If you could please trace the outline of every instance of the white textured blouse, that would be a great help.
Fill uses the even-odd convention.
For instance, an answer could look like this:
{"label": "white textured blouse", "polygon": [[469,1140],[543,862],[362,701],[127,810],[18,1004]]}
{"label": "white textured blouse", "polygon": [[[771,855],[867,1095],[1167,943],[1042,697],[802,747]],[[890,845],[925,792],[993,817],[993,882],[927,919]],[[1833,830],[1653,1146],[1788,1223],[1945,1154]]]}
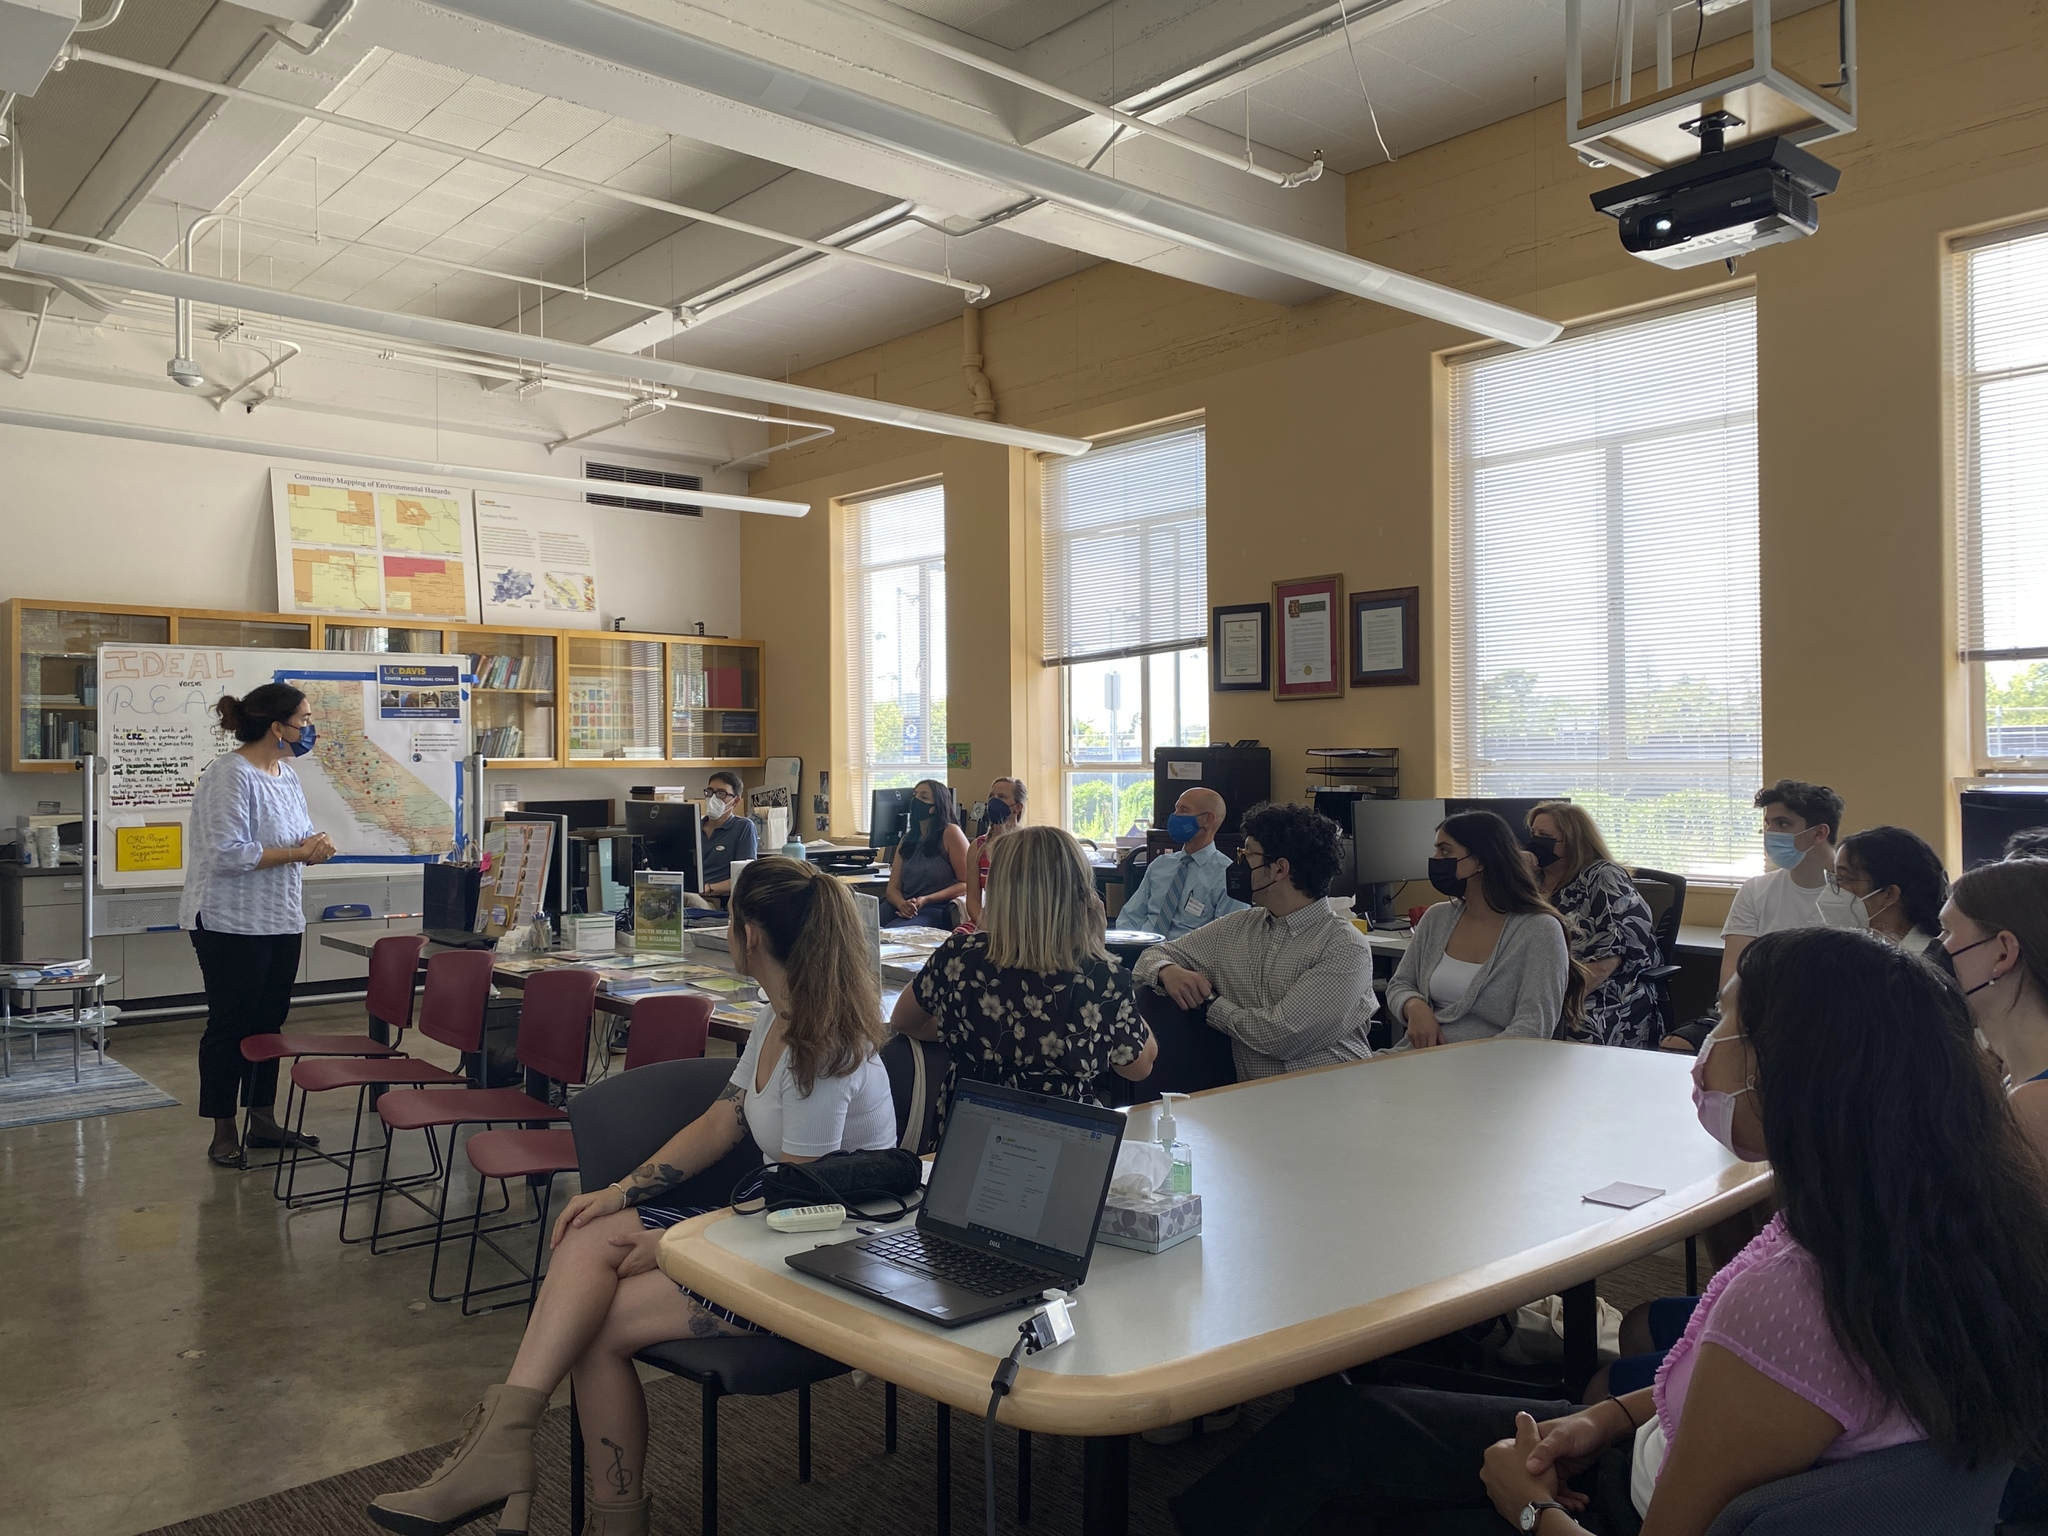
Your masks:
{"label": "white textured blouse", "polygon": [[186,881],[180,905],[181,928],[251,935],[303,933],[305,925],[302,897],[303,865],[295,862],[257,868],[265,849],[297,845],[314,832],[303,791],[293,767],[282,763],[274,776],[253,765],[239,753],[230,750],[205,768],[197,780],[189,825]]}

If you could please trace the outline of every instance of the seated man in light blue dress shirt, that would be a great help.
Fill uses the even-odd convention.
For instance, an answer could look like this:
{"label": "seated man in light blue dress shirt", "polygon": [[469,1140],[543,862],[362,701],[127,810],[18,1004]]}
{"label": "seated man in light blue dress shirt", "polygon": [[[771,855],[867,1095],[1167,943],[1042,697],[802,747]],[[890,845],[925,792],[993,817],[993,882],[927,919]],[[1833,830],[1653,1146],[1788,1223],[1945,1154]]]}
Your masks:
{"label": "seated man in light blue dress shirt", "polygon": [[1244,910],[1246,905],[1225,895],[1225,880],[1232,860],[1213,845],[1225,817],[1225,803],[1215,791],[1205,788],[1192,788],[1181,794],[1167,823],[1168,835],[1180,847],[1151,861],[1136,892],[1123,905],[1115,921],[1119,929],[1160,933],[1170,942],[1223,915]]}

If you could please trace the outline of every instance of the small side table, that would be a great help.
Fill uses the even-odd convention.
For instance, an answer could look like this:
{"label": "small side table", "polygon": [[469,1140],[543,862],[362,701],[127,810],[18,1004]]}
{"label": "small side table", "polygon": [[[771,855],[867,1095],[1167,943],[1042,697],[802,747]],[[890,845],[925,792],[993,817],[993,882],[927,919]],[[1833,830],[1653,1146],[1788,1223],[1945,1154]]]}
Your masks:
{"label": "small side table", "polygon": [[[63,978],[51,978],[24,972],[0,972],[0,1076],[12,1076],[11,1045],[16,1034],[29,1037],[32,1060],[36,1059],[40,1039],[44,1034],[67,1033],[71,1036],[74,1083],[82,1080],[81,1041],[91,1035],[99,1064],[105,1064],[104,1031],[119,1011],[104,1002],[104,989],[120,980],[118,973],[94,972]],[[70,1006],[39,1013],[36,1008],[36,995],[47,992],[69,993]],[[16,993],[24,994],[30,1011],[18,1015],[12,1007]]]}

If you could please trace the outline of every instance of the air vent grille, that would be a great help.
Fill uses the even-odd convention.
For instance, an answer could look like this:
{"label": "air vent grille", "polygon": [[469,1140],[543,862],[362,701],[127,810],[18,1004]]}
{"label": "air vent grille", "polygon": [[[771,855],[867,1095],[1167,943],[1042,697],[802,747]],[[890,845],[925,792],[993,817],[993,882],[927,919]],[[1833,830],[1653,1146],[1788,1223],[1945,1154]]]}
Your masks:
{"label": "air vent grille", "polygon": [[[703,488],[700,476],[589,461],[585,461],[585,478],[620,482],[626,485],[650,486],[673,490],[697,490]],[[701,507],[638,498],[590,493],[585,496],[588,504],[696,517],[704,516]]]}

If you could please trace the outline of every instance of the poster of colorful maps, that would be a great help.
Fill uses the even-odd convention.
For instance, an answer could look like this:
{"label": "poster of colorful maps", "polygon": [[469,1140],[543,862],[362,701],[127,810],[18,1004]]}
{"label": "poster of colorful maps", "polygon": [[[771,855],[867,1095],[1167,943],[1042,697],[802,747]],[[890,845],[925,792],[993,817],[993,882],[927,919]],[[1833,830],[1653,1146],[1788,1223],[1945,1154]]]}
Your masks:
{"label": "poster of colorful maps", "polygon": [[419,484],[291,466],[271,469],[280,610],[348,617],[386,617],[405,622],[473,622],[479,617],[476,535],[469,489]]}

